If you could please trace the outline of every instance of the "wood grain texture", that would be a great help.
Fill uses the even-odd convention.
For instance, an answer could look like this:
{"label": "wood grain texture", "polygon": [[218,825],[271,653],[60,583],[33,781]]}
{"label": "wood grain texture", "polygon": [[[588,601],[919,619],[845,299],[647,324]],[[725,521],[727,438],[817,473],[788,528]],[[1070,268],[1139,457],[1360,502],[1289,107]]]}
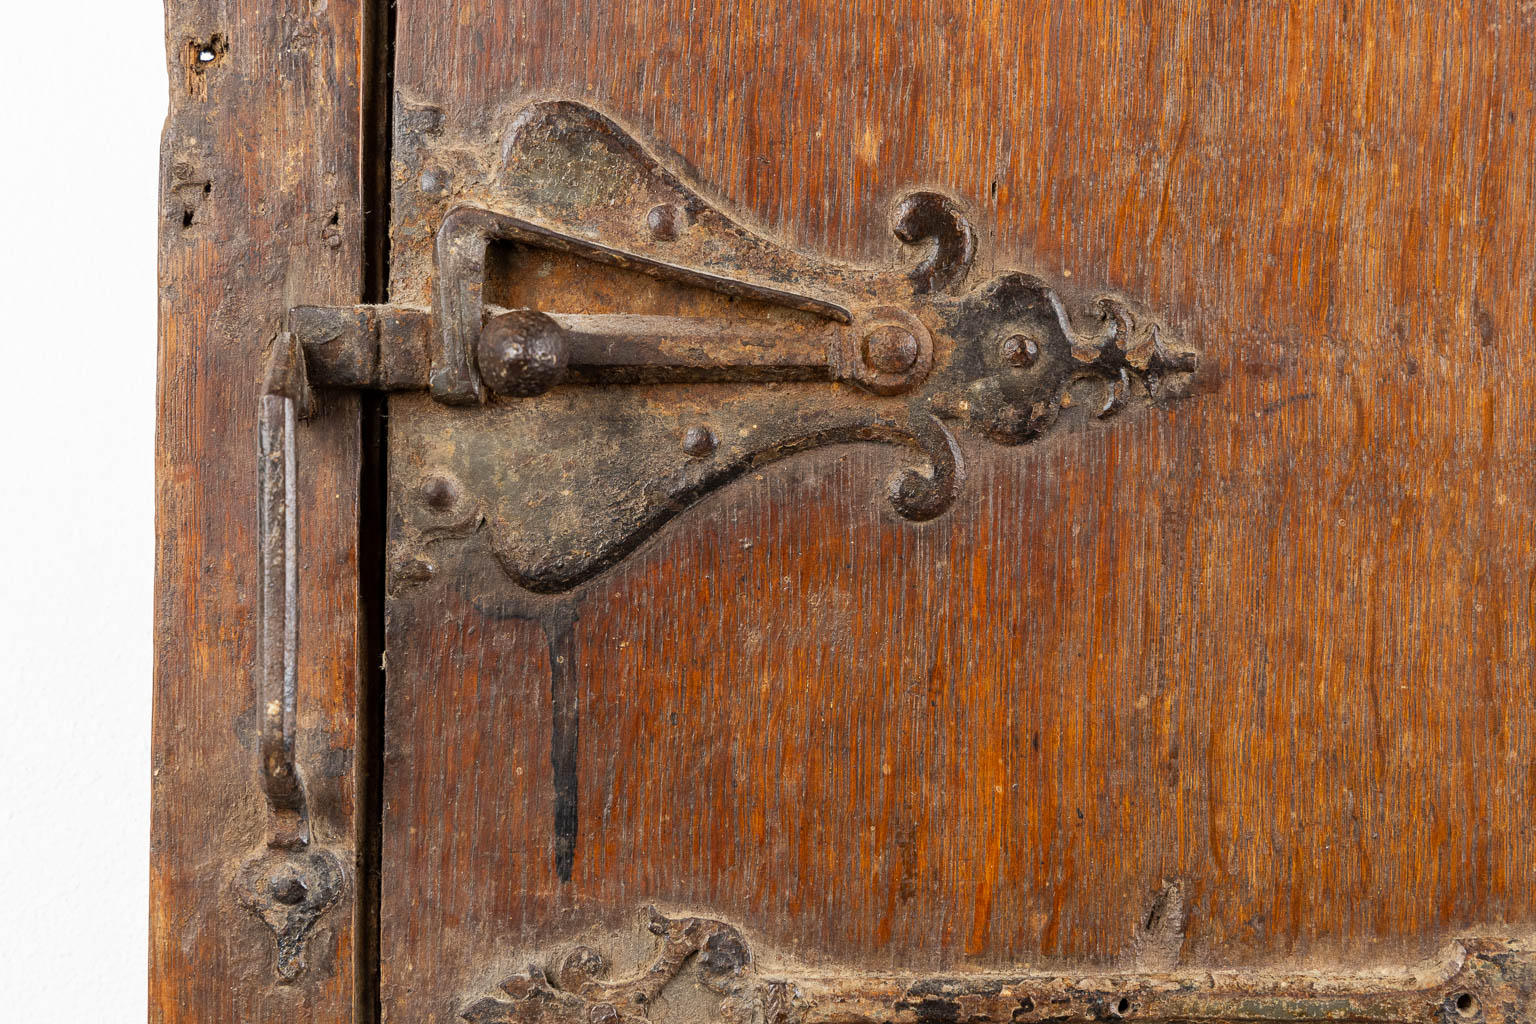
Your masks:
{"label": "wood grain texture", "polygon": [[[919,966],[1129,963],[1136,923],[1166,880],[1180,879],[1190,908],[1183,959],[1191,966],[1396,963],[1434,954],[1453,934],[1528,932],[1536,921],[1536,702],[1536,518],[1532,514],[1536,187],[1531,53],[1536,11],[1514,4],[929,3],[473,3],[408,0],[400,8],[397,78],[402,116],[434,106],[455,135],[483,133],[488,147],[529,97],[571,96],[612,112],[761,226],[794,244],[865,261],[892,258],[886,209],[907,188],[933,186],[959,197],[984,231],[977,277],[1013,264],[1126,292],[1159,312],[1204,352],[1208,391],[1181,405],[1021,450],[973,450],[973,481],[957,509],[925,526],[891,520],[877,492],[894,456],[861,448],[799,457],[714,496],[575,599],[574,647],[581,713],[580,828],[571,883],[554,873],[548,650],[538,606],[489,609],[477,573],[462,571],[392,598],[384,867],[384,1003],[390,1020],[450,1019],[463,995],[511,973],[528,948],[621,922],[650,900],[712,911],[744,927],[757,944],[815,962]],[[392,501],[409,501],[438,411],[417,399],[392,403]],[[452,154],[399,153],[396,210],[420,203],[424,166],[452,199]],[[417,221],[397,222],[397,299],[424,287]]]}
{"label": "wood grain texture", "polygon": [[[167,46],[172,88],[163,143],[157,468],[157,558],[150,1018],[154,1022],[350,1020],[354,1001],[353,905],[348,898],[326,912],[311,943],[309,973],[293,987],[275,985],[272,932],[236,902],[233,882],[242,863],[263,849],[266,810],[257,775],[255,678],[258,602],[255,427],[262,361],[292,301],[358,301],[362,225],[358,162],[361,10],[350,0],[318,4],[173,0],[167,4]],[[301,656],[299,745],[317,840],[351,858],[355,802],[352,752],[360,644],[356,553],[360,425],[355,397],[327,396],[313,422],[300,428]]]}

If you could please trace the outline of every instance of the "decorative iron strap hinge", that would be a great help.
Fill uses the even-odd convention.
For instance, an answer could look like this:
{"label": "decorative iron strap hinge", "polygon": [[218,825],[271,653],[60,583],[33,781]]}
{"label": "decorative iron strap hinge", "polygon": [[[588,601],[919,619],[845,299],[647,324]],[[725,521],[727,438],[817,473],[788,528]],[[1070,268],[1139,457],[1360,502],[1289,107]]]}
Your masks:
{"label": "decorative iron strap hinge", "polygon": [[[997,444],[1016,444],[1185,394],[1197,360],[1156,318],[1115,296],[1092,296],[1075,315],[1040,277],[1012,270],[967,290],[978,234],[953,200],[932,191],[913,192],[895,206],[893,230],[900,244],[927,247],[911,265],[858,266],[792,250],[744,228],[663,167],[612,121],[581,104],[557,101],[532,105],[510,127],[490,195],[446,207],[435,235],[430,305],[296,306],[270,355],[259,417],[262,604],[258,680],[263,785],[271,816],[269,849],[242,872],[238,896],[276,932],[278,975],[289,981],[303,972],[305,940],[316,919],[341,897],[347,876],[334,854],[311,846],[307,799],[295,749],[297,616],[294,432],[313,407],[312,386],[426,392],[446,406],[472,406],[472,429],[457,429],[439,472],[421,482],[422,507],[403,517],[401,531],[426,545],[468,531],[489,536],[499,565],[522,592],[566,592],[612,566],[668,520],[714,489],[773,460],[828,444],[873,442],[916,449],[923,462],[897,471],[886,489],[892,508],[909,521],[931,520],[954,503],[965,478],[956,425]],[[490,259],[496,246],[563,256],[658,284],[672,310],[600,311],[614,299],[565,290],[549,308],[505,308],[487,295]],[[661,393],[656,388],[695,383],[719,388]],[[492,464],[510,468],[492,482],[482,468]],[[410,583],[409,566],[391,580]]]}
{"label": "decorative iron strap hinge", "polygon": [[[1090,296],[1076,315],[1042,278],[1012,270],[967,290],[978,234],[953,200],[927,190],[907,195],[894,209],[893,231],[900,244],[927,247],[912,265],[858,266],[787,248],[743,227],[672,174],[605,116],[576,103],[555,101],[532,106],[516,119],[501,146],[501,167],[469,203],[445,204],[432,255],[430,304],[293,308],[289,324],[315,386],[429,391],[441,403],[489,408],[430,487],[469,495],[470,521],[489,524],[498,559],[518,586],[537,592],[566,591],[605,570],[677,513],[727,481],[786,455],[833,443],[874,442],[916,448],[923,461],[894,475],[887,492],[895,512],[912,521],[932,519],[953,504],[964,482],[964,461],[955,425],[994,443],[1017,444],[1186,394],[1197,360],[1156,317],[1113,295]],[[557,288],[539,308],[504,308],[488,294],[490,254],[496,246],[616,269],[647,285]],[[517,468],[516,494],[470,479],[487,460]],[[440,535],[453,517],[440,507],[419,532]],[[714,391],[655,392],[658,385],[721,384]],[[670,315],[655,309],[658,292],[672,301]]]}

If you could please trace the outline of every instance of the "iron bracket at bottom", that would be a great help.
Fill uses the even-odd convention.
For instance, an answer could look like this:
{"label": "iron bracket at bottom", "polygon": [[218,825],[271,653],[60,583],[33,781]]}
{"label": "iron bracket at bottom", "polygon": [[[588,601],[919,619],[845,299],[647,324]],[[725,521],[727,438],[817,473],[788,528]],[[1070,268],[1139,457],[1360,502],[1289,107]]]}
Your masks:
{"label": "iron bracket at bottom", "polygon": [[[706,1020],[734,1024],[1090,1024],[1119,1021],[1290,1024],[1325,1021],[1358,1024],[1529,1024],[1536,1009],[1536,954],[1515,940],[1460,939],[1444,963],[1417,974],[1231,971],[1106,972],[1099,974],[969,972],[937,975],[761,969],[741,932],[730,924],[702,917],[668,917],[651,909],[647,928],[661,940],[654,957],[629,976],[609,981],[607,957],[589,946],[572,947],[500,984],[505,997],[484,997],[467,1004],[460,1016],[473,1024],[647,1024],[663,990],[674,984],[696,984],[700,999],[662,999],[665,1006],[712,1007]],[[675,1024],[696,1024],[693,1012],[667,1018]]]}

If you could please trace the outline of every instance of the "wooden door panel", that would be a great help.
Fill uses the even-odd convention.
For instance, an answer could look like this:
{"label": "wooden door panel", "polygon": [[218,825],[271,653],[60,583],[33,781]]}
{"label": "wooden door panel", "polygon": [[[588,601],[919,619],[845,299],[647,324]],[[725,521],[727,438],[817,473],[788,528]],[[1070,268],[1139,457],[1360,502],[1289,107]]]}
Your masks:
{"label": "wooden door panel", "polygon": [[[1186,400],[1015,449],[967,440],[968,487],[947,515],[919,525],[893,517],[879,490],[897,457],[866,445],[804,453],[729,485],[675,519],[615,568],[563,599],[512,596],[488,553],[391,592],[382,961],[387,1016],[447,1019],[539,951],[586,933],[626,934],[641,907],[685,908],[741,926],[757,948],[812,964],[933,971],[1047,964],[1067,969],[1394,966],[1439,957],[1455,936],[1520,933],[1536,916],[1530,836],[1536,713],[1529,698],[1533,612],[1530,355],[1532,182],[1529,86],[1513,71],[1536,26],[1514,10],[1400,4],[1313,11],[1275,6],[994,4],[973,12],[928,4],[681,5],[457,4],[412,0],[399,11],[393,295],[428,302],[431,234],[447,205],[486,187],[478,174],[516,111],[537,98],[574,98],[610,113],[745,217],[793,246],[874,264],[894,258],[886,210],[919,184],[955,196],[982,232],[974,283],[1017,265],[1056,283],[1134,295],[1201,352],[1200,387]],[[432,472],[447,417],[489,417],[412,397],[391,399],[391,501],[398,518]],[[1158,947],[1137,930],[1170,899],[1181,906],[1177,939]],[[551,762],[575,729],[574,772]]]}
{"label": "wooden door panel", "polygon": [[[1411,959],[1434,952],[1445,937],[1530,914],[1529,888],[1515,883],[1530,860],[1522,846],[1527,760],[1469,765],[1446,748],[1529,730],[1528,709],[1469,699],[1454,667],[1426,687],[1371,682],[1370,668],[1408,678],[1423,650],[1371,654],[1369,634],[1391,630],[1388,611],[1348,600],[1365,583],[1358,568],[1318,566],[1287,550],[1295,516],[1242,529],[1179,483],[1178,457],[1145,453],[1168,424],[1147,419],[1087,451],[1073,437],[1014,466],[1005,452],[972,478],[976,490],[941,521],[917,527],[894,520],[870,491],[895,458],[865,450],[804,456],[732,487],[686,515],[577,601],[572,647],[581,710],[580,837],[571,884],[556,879],[550,744],[549,648],[537,623],[475,608],[473,575],[413,593],[392,636],[391,677],[435,682],[392,690],[389,809],[420,807],[416,838],[388,829],[409,875],[386,887],[386,917],[432,933],[413,895],[432,878],[449,879],[462,915],[435,919],[443,932],[471,920],[508,948],[644,900],[716,909],[805,957],[843,953],[916,968],[1054,957],[1108,964],[1131,949],[1137,916],[1175,879],[1191,907],[1183,949],[1199,963],[1322,962],[1352,953]],[[1228,555],[1240,543],[1284,552],[1278,587],[1295,596],[1292,614],[1272,617]],[[1138,520],[1116,515],[1097,483],[1149,511]],[[1252,620],[1227,636],[1207,625],[1230,615]],[[1191,521],[1179,508],[1179,494],[1212,514]]]}

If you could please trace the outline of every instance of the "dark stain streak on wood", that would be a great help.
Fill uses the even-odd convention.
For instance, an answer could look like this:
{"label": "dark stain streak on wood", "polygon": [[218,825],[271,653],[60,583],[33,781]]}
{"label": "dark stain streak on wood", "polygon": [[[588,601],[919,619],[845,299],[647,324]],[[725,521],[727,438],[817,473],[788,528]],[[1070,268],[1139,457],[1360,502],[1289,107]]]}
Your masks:
{"label": "dark stain streak on wood", "polygon": [[577,616],[571,602],[560,602],[550,606],[540,619],[548,645],[552,720],[550,758],[553,776],[555,857],[556,874],[563,884],[571,881],[578,837],[580,708],[579,678],[577,672],[574,629]]}

